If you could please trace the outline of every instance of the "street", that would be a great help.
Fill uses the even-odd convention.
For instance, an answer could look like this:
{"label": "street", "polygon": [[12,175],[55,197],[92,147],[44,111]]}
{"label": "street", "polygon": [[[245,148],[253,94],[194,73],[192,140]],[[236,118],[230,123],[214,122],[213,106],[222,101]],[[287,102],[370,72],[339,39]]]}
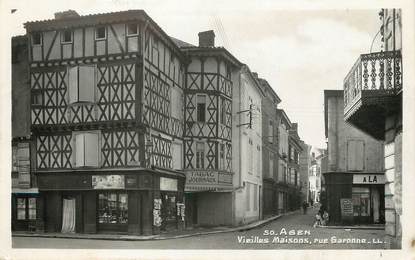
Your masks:
{"label": "street", "polygon": [[384,234],[384,230],[359,230],[355,229],[347,231],[343,229],[313,228],[314,216],[317,210],[315,209],[309,209],[306,216],[297,212],[290,215],[284,216],[263,226],[248,231],[214,234],[175,239],[144,241],[121,241],[99,240],[73,239],[48,238],[28,237],[12,237],[12,244],[13,248],[54,248],[91,249],[382,249],[386,247],[383,242]]}

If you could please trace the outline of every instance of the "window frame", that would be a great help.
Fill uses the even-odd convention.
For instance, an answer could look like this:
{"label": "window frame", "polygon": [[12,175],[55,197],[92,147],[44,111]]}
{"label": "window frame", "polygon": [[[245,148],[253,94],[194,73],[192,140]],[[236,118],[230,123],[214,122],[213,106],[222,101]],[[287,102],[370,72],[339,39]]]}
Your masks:
{"label": "window frame", "polygon": [[[97,99],[97,66],[88,64],[89,65],[83,65],[69,66],[67,67],[68,83],[68,91],[69,99],[68,103],[69,105],[82,103],[95,104]],[[80,74],[81,68],[87,68],[85,67],[93,68],[94,72],[93,79],[92,88],[93,96],[92,100],[81,100],[86,98],[80,98]],[[76,74],[76,100],[72,101],[72,92],[74,87],[71,86],[70,76],[71,74],[71,69],[76,69],[77,73]]]}
{"label": "window frame", "polygon": [[[43,91],[38,89],[34,90],[31,90],[31,96],[30,100],[31,102],[31,106],[36,107],[43,106],[44,104]],[[39,98],[40,98],[40,102],[38,103],[33,102],[38,99]]]}
{"label": "window frame", "polygon": [[[207,95],[205,94],[197,94],[196,97],[196,122],[202,123],[206,123],[206,119],[207,119],[206,115],[207,111]],[[205,103],[199,103],[198,98],[199,97],[204,97],[204,99]],[[204,105],[203,114],[199,109],[199,104]],[[199,120],[199,116],[203,115],[203,120]]]}
{"label": "window frame", "polygon": [[[73,149],[72,156],[72,162],[73,168],[100,168],[102,164],[101,151],[101,131],[73,131],[72,134],[72,145]],[[86,164],[86,160],[85,156],[86,152],[86,140],[85,138],[87,134],[95,134],[97,137],[97,160],[96,165],[84,165]],[[78,165],[77,162],[77,147],[76,142],[77,136],[83,136],[84,140],[83,143],[83,165]]]}
{"label": "window frame", "polygon": [[[67,30],[63,30],[60,32],[61,38],[61,44],[72,44],[73,42],[74,33],[73,32],[71,29],[65,29]],[[65,34],[69,32],[70,34],[70,41],[66,41],[66,39],[65,39],[67,35]]]}
{"label": "window frame", "polygon": [[[16,220],[19,221],[36,221],[37,219],[37,198],[35,197],[17,197],[16,200],[15,204],[16,206]],[[19,209],[23,209],[25,213],[24,218],[19,218]],[[19,207],[19,200],[24,200],[24,206],[23,208]],[[34,218],[30,218],[30,209],[34,209]],[[34,202],[34,207],[29,207],[31,206],[29,202],[31,198],[32,199],[33,199],[35,203]]]}
{"label": "window frame", "polygon": [[[196,142],[196,161],[195,168],[198,169],[204,169],[205,149],[206,151],[205,143],[203,142]],[[198,144],[201,144],[203,147],[203,151],[198,149]]]}
{"label": "window frame", "polygon": [[[120,191],[108,191],[102,190],[97,193],[97,199],[98,203],[97,208],[97,223],[100,225],[128,225],[129,221],[129,213],[128,215],[129,209],[129,198],[128,193],[126,190]],[[106,195],[107,206],[108,208],[108,202],[109,194],[115,194],[116,199],[115,201],[116,209],[113,211],[116,213],[117,221],[116,223],[106,222],[100,222],[100,213],[103,212],[105,213],[105,204],[103,209],[100,208],[100,196],[101,194]],[[121,208],[120,195],[126,195],[127,200],[126,203],[126,208],[127,216],[126,221],[127,222],[121,223],[119,219],[121,214],[119,214],[123,211]]]}
{"label": "window frame", "polygon": [[[94,34],[94,39],[97,41],[106,40],[107,38],[107,26],[105,25],[101,25],[103,26],[99,26],[95,27]],[[99,31],[100,29],[104,29],[104,37],[98,37]]]}
{"label": "window frame", "polygon": [[[32,32],[31,36],[31,40],[32,46],[42,46],[43,44],[43,34],[40,32]],[[39,43],[35,43],[35,35],[39,36]]]}
{"label": "window frame", "polygon": [[[137,23],[127,23],[126,26],[126,35],[127,37],[134,36],[138,36],[139,34],[139,24]],[[130,33],[129,30],[130,26],[133,26],[131,25],[135,25],[136,31],[136,33]]]}

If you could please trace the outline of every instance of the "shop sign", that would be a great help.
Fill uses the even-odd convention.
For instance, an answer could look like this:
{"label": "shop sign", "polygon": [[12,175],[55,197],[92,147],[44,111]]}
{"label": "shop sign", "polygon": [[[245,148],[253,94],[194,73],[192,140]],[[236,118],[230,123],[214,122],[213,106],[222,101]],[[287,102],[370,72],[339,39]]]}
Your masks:
{"label": "shop sign", "polygon": [[92,188],[95,189],[123,189],[125,188],[125,184],[124,175],[93,175],[92,178]]}
{"label": "shop sign", "polygon": [[232,174],[230,174],[220,173],[218,177],[218,179],[219,183],[223,183],[232,184]]}
{"label": "shop sign", "polygon": [[384,175],[368,174],[354,174],[353,177],[353,184],[384,184],[385,182],[385,177]]}
{"label": "shop sign", "polygon": [[218,184],[218,174],[217,172],[207,171],[190,171],[192,172],[187,172],[186,181],[187,184],[196,185],[201,185]]}
{"label": "shop sign", "polygon": [[344,217],[352,217],[353,215],[353,208],[352,199],[348,198],[344,198],[340,199],[341,212],[341,216]]}
{"label": "shop sign", "polygon": [[168,178],[162,177],[160,177],[160,190],[165,191],[176,191],[178,190],[178,186],[177,179]]}

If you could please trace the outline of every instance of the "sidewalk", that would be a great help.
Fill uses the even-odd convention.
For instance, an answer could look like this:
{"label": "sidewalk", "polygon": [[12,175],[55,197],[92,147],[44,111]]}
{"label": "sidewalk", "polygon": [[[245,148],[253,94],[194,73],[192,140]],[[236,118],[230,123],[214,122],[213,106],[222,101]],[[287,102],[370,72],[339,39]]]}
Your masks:
{"label": "sidewalk", "polygon": [[93,234],[71,233],[44,233],[28,232],[18,231],[12,232],[12,237],[31,237],[54,238],[77,239],[109,240],[139,241],[158,240],[175,239],[188,237],[222,233],[233,232],[237,232],[244,231],[256,228],[262,226],[279,218],[283,216],[290,215],[299,211],[294,211],[283,214],[275,216],[270,217],[263,220],[256,221],[246,225],[237,227],[225,227],[203,228],[188,229],[180,231],[177,231],[155,235],[140,236],[140,235],[111,234]]}

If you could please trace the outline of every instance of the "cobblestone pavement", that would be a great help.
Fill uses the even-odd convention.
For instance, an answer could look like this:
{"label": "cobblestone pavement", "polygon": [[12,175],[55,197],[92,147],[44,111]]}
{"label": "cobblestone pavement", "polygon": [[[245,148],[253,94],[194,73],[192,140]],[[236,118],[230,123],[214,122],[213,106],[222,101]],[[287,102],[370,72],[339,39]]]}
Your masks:
{"label": "cobblestone pavement", "polygon": [[[357,229],[347,230],[343,229],[313,228],[314,215],[317,209],[312,209],[305,215],[298,213],[284,216],[263,226],[248,231],[214,234],[175,239],[143,241],[118,241],[52,238],[22,237],[12,237],[12,244],[14,248],[81,248],[102,249],[106,248],[127,249],[383,249],[387,246],[384,242],[384,230],[365,230]],[[296,235],[289,234],[294,231]]]}

